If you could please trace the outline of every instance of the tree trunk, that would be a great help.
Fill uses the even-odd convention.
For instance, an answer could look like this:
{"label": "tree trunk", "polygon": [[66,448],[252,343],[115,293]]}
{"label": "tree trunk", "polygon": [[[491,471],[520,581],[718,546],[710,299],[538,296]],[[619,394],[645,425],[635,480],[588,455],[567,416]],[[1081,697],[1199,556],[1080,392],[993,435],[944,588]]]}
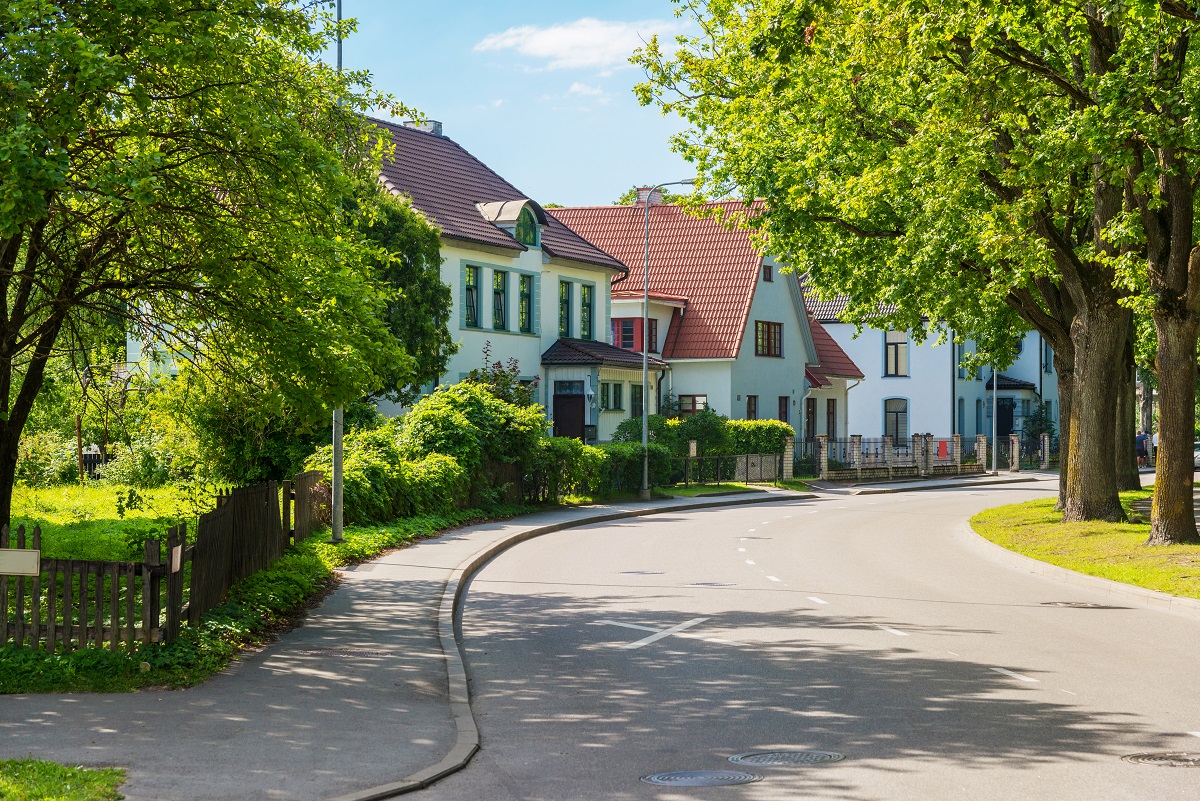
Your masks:
{"label": "tree trunk", "polygon": [[1133,359],[1133,329],[1131,317],[1123,355],[1123,364],[1118,371],[1119,384],[1115,388],[1116,392],[1115,439],[1114,443],[1115,457],[1116,483],[1118,492],[1141,489],[1141,482],[1138,468],[1136,450],[1136,370]]}
{"label": "tree trunk", "polygon": [[1064,358],[1056,351],[1055,358],[1059,398],[1059,442],[1060,458],[1059,465],[1058,500],[1055,511],[1064,511],[1066,507],[1067,487],[1067,466],[1069,461],[1071,417],[1073,410],[1074,376],[1073,359]]}
{"label": "tree trunk", "polygon": [[1154,430],[1154,389],[1150,382],[1150,371],[1144,367],[1139,370],[1141,387],[1140,406],[1140,430],[1150,433]]}
{"label": "tree trunk", "polygon": [[1193,441],[1195,421],[1195,393],[1197,374],[1197,332],[1200,327],[1194,315],[1175,315],[1155,310],[1153,315],[1158,341],[1156,362],[1159,381],[1159,447],[1152,510],[1151,533],[1146,545],[1160,545],[1199,541],[1195,520],[1193,493]]}
{"label": "tree trunk", "polygon": [[1064,523],[1091,520],[1119,521],[1125,519],[1116,488],[1115,449],[1115,399],[1113,388],[1119,384],[1130,312],[1113,303],[1096,304],[1076,319],[1072,332],[1075,360],[1074,383],[1066,465],[1067,469]]}

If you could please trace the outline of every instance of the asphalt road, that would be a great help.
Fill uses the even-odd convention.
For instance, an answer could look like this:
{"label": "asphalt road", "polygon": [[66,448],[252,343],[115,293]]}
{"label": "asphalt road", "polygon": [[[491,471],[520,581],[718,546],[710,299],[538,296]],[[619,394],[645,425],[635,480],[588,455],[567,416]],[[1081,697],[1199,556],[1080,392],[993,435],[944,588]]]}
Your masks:
{"label": "asphalt road", "polygon": [[[662,515],[559,532],[516,546],[476,574],[464,610],[463,631],[483,749],[469,767],[419,794],[422,799],[660,799],[839,799],[1168,801],[1200,798],[1200,771],[1128,763],[1122,756],[1145,752],[1200,751],[1200,694],[1195,692],[1200,621],[1128,604],[1114,609],[1103,596],[1016,570],[986,558],[961,530],[968,515],[993,505],[1051,495],[1056,485],[1049,483],[824,499]],[[647,774],[682,770],[742,770],[764,776],[754,784],[708,788],[659,787],[638,781]],[[843,762],[795,767],[740,767],[726,761],[732,754],[769,749],[806,749],[844,753]],[[1052,607],[1057,602],[1099,603],[1103,608]]]}

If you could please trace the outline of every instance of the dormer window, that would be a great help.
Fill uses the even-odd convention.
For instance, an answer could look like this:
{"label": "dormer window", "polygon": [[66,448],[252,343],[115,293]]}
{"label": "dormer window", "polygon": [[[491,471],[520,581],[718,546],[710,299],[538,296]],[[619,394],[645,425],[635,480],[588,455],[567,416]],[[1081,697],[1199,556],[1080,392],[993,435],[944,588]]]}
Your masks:
{"label": "dormer window", "polygon": [[538,231],[536,217],[527,205],[521,211],[517,219],[515,229],[514,235],[517,241],[526,246],[538,246]]}

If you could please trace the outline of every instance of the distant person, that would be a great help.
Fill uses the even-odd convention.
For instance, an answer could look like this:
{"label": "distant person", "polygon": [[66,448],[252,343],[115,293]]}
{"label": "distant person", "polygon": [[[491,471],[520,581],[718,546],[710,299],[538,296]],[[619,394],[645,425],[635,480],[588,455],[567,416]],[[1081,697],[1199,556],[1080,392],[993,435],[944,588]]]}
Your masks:
{"label": "distant person", "polygon": [[1155,463],[1159,444],[1159,434],[1157,431],[1153,434],[1152,441],[1152,447],[1148,455],[1151,463]]}
{"label": "distant person", "polygon": [[1139,431],[1135,438],[1135,442],[1138,468],[1142,468],[1146,467],[1147,459],[1147,446],[1148,438],[1145,431]]}

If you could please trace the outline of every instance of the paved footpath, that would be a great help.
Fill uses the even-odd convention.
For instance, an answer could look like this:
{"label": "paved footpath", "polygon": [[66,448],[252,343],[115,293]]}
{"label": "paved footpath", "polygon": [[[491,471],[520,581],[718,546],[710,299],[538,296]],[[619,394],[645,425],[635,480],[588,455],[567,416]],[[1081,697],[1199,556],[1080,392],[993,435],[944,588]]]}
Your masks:
{"label": "paved footpath", "polygon": [[[708,505],[766,501],[795,494],[780,491],[710,499],[684,499],[557,509],[502,522],[459,529],[345,570],[340,587],[298,627],[261,650],[243,655],[226,671],[196,688],[132,693],[0,696],[0,758],[28,756],[90,766],[126,767],[129,782],[121,789],[131,801],[195,801],[273,798],[294,800],[369,797],[368,788],[390,785],[441,763],[459,744],[462,705],[450,692],[438,616],[446,586],[458,568],[494,544],[542,527],[571,525],[609,515],[627,515]],[[459,656],[449,642],[451,675]]]}

